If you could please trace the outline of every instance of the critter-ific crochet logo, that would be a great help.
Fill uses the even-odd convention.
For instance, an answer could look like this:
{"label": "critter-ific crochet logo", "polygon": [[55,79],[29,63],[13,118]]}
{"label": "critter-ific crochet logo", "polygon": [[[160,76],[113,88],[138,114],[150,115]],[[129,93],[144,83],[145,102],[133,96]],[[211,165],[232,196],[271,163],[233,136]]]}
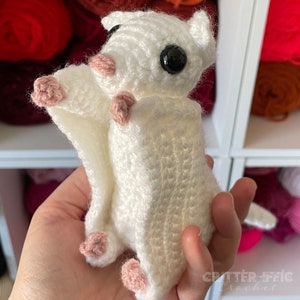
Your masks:
{"label": "critter-ific crochet logo", "polygon": [[212,272],[208,272],[204,274],[203,279],[206,282],[213,282],[217,279],[223,276],[224,281],[223,288],[223,294],[232,293],[258,293],[265,292],[263,293],[273,294],[281,289],[282,285],[290,285],[292,290],[295,283],[295,275],[293,272],[282,269],[277,271],[266,271],[258,272],[242,270],[240,271],[232,271],[224,273]]}

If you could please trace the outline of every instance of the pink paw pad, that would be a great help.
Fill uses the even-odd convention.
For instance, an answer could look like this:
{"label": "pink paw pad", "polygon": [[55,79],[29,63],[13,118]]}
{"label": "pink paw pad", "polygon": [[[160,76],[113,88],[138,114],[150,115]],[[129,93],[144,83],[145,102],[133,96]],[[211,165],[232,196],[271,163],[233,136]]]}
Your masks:
{"label": "pink paw pad", "polygon": [[106,252],[107,246],[108,240],[107,242],[107,237],[106,233],[102,232],[96,232],[88,235],[87,240],[82,243],[81,244],[79,248],[80,253],[87,257],[97,258],[104,254]]}
{"label": "pink paw pad", "polygon": [[56,79],[56,78],[50,75],[51,76],[44,76],[39,78],[35,80],[34,85],[34,90],[32,94],[31,93],[31,97],[35,104],[42,107],[48,107],[56,105],[59,102],[65,98],[66,98],[66,94],[64,90]]}
{"label": "pink paw pad", "polygon": [[126,125],[129,122],[130,118],[130,112],[131,108],[136,102],[136,100],[132,94],[128,92],[124,91],[119,93],[112,99],[110,110],[111,115],[113,119],[113,120],[122,125]]}
{"label": "pink paw pad", "polygon": [[128,289],[134,292],[140,291],[146,288],[147,284],[147,277],[145,273],[142,269],[139,262],[136,259],[132,258],[123,264],[121,273],[124,286]]}

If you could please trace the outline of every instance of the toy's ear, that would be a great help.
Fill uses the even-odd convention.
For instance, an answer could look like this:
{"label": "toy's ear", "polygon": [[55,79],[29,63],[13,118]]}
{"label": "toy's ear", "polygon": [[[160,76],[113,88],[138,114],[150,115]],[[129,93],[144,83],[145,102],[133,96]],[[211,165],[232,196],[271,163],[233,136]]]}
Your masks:
{"label": "toy's ear", "polygon": [[132,19],[137,18],[145,14],[145,12],[141,11],[130,12],[118,11],[114,11],[105,17],[101,19],[101,22],[104,28],[109,31],[112,28],[117,25],[120,25],[125,23]]}
{"label": "toy's ear", "polygon": [[192,17],[188,20],[189,30],[191,35],[198,46],[200,48],[204,50],[208,54],[207,59],[207,63],[208,65],[212,63],[214,61],[215,57],[215,46],[216,48],[215,42],[216,44],[215,39],[213,35],[212,25],[209,18],[207,14],[204,10],[202,10],[194,13]]}

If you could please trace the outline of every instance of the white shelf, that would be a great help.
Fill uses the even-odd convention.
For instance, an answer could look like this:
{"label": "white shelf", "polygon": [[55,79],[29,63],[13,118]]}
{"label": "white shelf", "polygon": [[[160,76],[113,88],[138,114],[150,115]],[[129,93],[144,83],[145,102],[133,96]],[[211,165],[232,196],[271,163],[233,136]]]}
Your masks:
{"label": "white shelf", "polygon": [[0,123],[0,168],[33,168],[56,167],[75,167],[79,165],[79,160],[76,152],[70,143],[62,133],[57,128],[54,124],[50,124],[26,126],[14,126],[3,123]]}
{"label": "white shelf", "polygon": [[249,119],[244,146],[242,149],[234,149],[232,153],[234,156],[253,157],[291,157],[300,158],[300,135],[299,130],[300,110],[298,109],[291,113],[286,120],[279,122],[271,121],[263,117],[251,115]]}
{"label": "white shelf", "polygon": [[292,240],[284,244],[280,244],[271,239],[266,237],[254,248],[247,252],[238,254],[234,265],[230,272],[224,278],[223,295],[221,300],[263,300],[268,299],[277,300],[300,300],[300,265],[299,261],[300,245],[300,235]]}

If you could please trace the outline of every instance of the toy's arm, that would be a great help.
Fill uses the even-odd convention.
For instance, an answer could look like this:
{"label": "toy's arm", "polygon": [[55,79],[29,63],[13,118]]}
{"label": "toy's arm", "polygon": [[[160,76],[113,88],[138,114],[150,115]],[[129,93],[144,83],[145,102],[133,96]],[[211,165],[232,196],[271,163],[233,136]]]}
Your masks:
{"label": "toy's arm", "polygon": [[86,231],[87,235],[93,232],[104,230],[109,212],[114,183],[113,175],[108,152],[108,133],[109,107],[110,103],[95,81],[90,69],[87,65],[81,65],[77,66],[71,65],[58,71],[52,75],[39,78],[34,82],[34,91],[32,96],[33,101],[39,106],[45,107],[55,123],[71,142],[77,151],[80,158],[85,168],[91,187],[92,193],[90,206],[85,219]]}

